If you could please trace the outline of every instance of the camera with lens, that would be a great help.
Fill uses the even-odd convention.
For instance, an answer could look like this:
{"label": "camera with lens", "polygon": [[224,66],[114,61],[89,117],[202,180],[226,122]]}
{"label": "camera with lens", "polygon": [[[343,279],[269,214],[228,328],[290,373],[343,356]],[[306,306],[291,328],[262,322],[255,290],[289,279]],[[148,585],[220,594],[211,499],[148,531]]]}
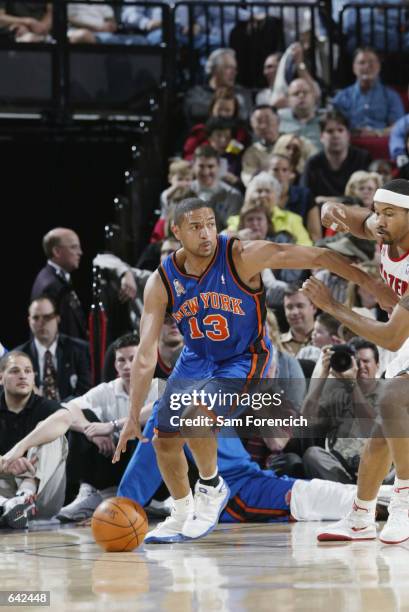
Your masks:
{"label": "camera with lens", "polygon": [[336,345],[332,345],[331,349],[334,353],[331,355],[329,363],[331,368],[338,373],[342,373],[346,371],[352,367],[352,357],[355,356],[355,351],[350,345],[346,344],[340,344]]}

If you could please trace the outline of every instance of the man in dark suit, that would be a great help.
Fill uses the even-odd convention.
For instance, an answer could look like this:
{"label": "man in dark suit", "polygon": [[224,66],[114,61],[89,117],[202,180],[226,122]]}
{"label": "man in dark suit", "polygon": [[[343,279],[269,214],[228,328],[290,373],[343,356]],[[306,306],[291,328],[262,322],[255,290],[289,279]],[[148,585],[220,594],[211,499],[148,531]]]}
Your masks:
{"label": "man in dark suit", "polygon": [[89,347],[85,341],[59,333],[59,323],[60,319],[54,302],[49,297],[45,296],[32,301],[29,307],[28,321],[33,338],[16,349],[27,354],[33,362],[35,374],[35,383],[41,394],[48,399],[67,400],[84,394],[91,386],[91,377]]}
{"label": "man in dark suit", "polygon": [[79,238],[75,232],[66,228],[54,228],[43,237],[43,249],[47,259],[47,264],[39,273],[34,282],[31,293],[31,300],[46,295],[53,299],[57,305],[61,321],[59,331],[70,336],[83,339],[87,338],[86,320],[82,306],[76,293],[73,288],[71,280],[71,273],[79,267],[82,251]]}

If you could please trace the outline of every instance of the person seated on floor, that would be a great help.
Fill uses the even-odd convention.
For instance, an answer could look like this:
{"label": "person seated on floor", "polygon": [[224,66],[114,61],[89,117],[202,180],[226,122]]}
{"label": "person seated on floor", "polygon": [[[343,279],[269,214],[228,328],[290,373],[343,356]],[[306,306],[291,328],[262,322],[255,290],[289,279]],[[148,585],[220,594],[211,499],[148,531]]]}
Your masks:
{"label": "person seated on floor", "polygon": [[64,501],[65,489],[65,473],[68,444],[64,435],[72,423],[72,415],[56,401],[45,399],[34,392],[34,370],[30,358],[23,352],[11,351],[0,359],[0,380],[2,387],[0,394],[0,526],[15,529],[25,529],[32,518],[47,519],[55,515],[60,509]]}
{"label": "person seated on floor", "polygon": [[28,310],[28,321],[32,338],[15,349],[26,353],[32,361],[35,372],[35,384],[41,395],[48,399],[66,400],[84,393],[91,387],[91,367],[89,345],[85,341],[59,333],[59,326],[60,320],[55,302],[47,296],[34,299],[31,303]]}
{"label": "person seated on floor", "polygon": [[67,496],[71,495],[73,490],[80,485],[77,497],[69,504],[60,509],[57,517],[61,522],[78,521],[90,517],[104,497],[114,496],[119,482],[134,449],[134,445],[128,446],[128,452],[122,455],[120,463],[112,464],[112,455],[120,432],[129,414],[129,397],[131,365],[136,350],[138,339],[134,334],[128,334],[119,338],[115,343],[115,369],[118,377],[110,382],[99,384],[80,397],[75,398],[65,404],[73,416],[73,421],[68,435],[69,443],[69,452],[66,471],[67,479]]}
{"label": "person seated on floor", "polygon": [[[234,523],[253,522],[256,514],[258,521],[267,522],[326,520],[334,520],[340,518],[350,507],[356,494],[356,486],[315,479],[311,481],[279,477],[271,470],[262,470],[250,457],[233,427],[223,426],[224,435],[218,436],[218,467],[220,475],[224,478],[230,489],[230,499],[219,519],[221,523]],[[145,426],[143,434],[150,442],[138,445],[130,461],[119,486],[118,495],[128,497],[143,506],[147,505],[163,481],[157,464],[156,455],[151,441],[153,437],[153,426],[158,402],[154,402],[152,412]],[[164,541],[161,537],[161,524],[144,539],[146,543],[159,543]],[[177,510],[172,506],[171,516],[183,522],[187,517],[181,508]],[[392,486],[383,486],[380,492],[380,497],[390,499]],[[179,532],[175,532],[174,536],[167,539],[168,543],[181,541]],[[206,512],[206,500],[201,501],[198,512]],[[184,447],[187,460],[192,463],[193,459],[188,448]]]}

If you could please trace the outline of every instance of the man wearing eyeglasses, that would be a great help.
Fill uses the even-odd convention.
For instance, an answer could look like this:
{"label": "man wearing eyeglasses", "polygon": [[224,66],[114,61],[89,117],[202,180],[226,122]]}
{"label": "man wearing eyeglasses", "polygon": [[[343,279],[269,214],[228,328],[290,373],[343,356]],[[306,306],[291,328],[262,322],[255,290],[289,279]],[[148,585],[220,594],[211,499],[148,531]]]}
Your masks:
{"label": "man wearing eyeglasses", "polygon": [[82,255],[81,245],[78,235],[69,228],[54,228],[43,237],[42,246],[47,259],[47,263],[38,274],[34,282],[31,293],[31,301],[46,294],[56,302],[60,316],[60,331],[66,334],[78,338],[87,339],[87,331],[86,320],[82,305],[72,284],[71,273],[78,269]]}
{"label": "man wearing eyeglasses", "polygon": [[33,338],[16,349],[27,354],[33,362],[35,374],[35,383],[41,395],[48,399],[65,400],[82,395],[91,388],[91,381],[90,358],[88,345],[85,341],[59,333],[60,316],[57,312],[55,302],[46,296],[31,301],[28,312],[28,322]]}

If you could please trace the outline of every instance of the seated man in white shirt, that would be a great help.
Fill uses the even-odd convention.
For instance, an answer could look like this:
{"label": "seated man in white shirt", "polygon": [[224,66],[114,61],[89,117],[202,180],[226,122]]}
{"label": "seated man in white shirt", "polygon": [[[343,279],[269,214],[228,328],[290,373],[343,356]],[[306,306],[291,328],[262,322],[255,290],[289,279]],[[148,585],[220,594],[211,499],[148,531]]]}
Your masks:
{"label": "seated man in white shirt", "polygon": [[113,496],[135,447],[131,444],[118,463],[112,464],[111,460],[118,439],[118,435],[129,413],[129,397],[131,365],[137,346],[137,337],[133,334],[127,334],[118,338],[115,350],[115,367],[119,377],[107,383],[102,383],[91,389],[81,397],[77,397],[66,404],[74,418],[69,435],[70,452],[67,462],[67,495],[71,492],[76,483],[81,483],[78,495],[74,501],[62,508],[57,516],[61,522],[78,521],[90,517],[103,498]]}

